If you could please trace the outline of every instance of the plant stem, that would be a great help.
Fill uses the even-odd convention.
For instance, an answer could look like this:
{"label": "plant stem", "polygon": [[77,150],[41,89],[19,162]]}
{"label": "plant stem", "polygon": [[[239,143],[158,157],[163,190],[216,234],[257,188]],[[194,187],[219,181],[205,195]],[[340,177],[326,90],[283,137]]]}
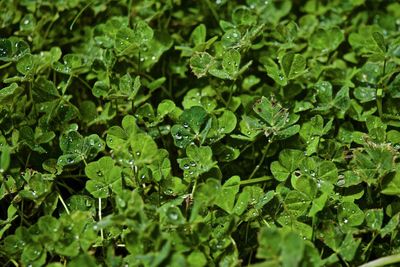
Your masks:
{"label": "plant stem", "polygon": [[11,262],[17,267],[20,265],[13,259],[10,259]]}
{"label": "plant stem", "polygon": [[14,62],[10,62],[6,63],[0,66],[0,70],[1,69],[5,68],[9,66]]}
{"label": "plant stem", "polygon": [[226,103],[226,104],[227,109],[230,104],[232,97],[233,93],[233,89],[235,81],[233,81],[230,87],[229,86],[230,90],[228,100]]}
{"label": "plant stem", "polygon": [[379,116],[382,120],[383,115],[382,106],[382,90],[380,87],[377,91],[376,96],[377,94],[376,98],[376,102]]}
{"label": "plant stem", "polygon": [[58,192],[58,197],[64,208],[67,214],[70,215],[70,212],[66,204],[60,194]]}
{"label": "plant stem", "polygon": [[[382,120],[383,114],[382,107],[382,103],[383,89],[382,89],[384,85],[383,80],[382,83],[379,83],[379,88],[377,89],[376,96],[376,100],[379,116]],[[386,65],[387,61],[386,60],[386,56],[383,63],[382,77],[386,76],[385,75],[386,69]]]}
{"label": "plant stem", "polygon": [[244,180],[240,182],[240,186],[243,186],[251,184],[259,183],[271,180],[273,178],[270,176],[265,176],[261,177],[248,180]]}
{"label": "plant stem", "polygon": [[264,152],[262,156],[262,157],[259,162],[256,166],[253,171],[250,175],[248,179],[248,180],[252,179],[252,178],[256,173],[260,167],[261,165],[264,161],[267,153],[269,149],[270,145],[272,142],[272,140],[269,140]]}
{"label": "plant stem", "polygon": [[377,259],[369,262],[358,267],[374,267],[383,266],[400,262],[400,254],[396,254],[394,255],[388,256]]}
{"label": "plant stem", "polygon": [[[101,211],[102,209],[101,198],[98,198],[98,209],[99,209],[98,213],[99,221],[103,220],[102,219],[102,211]],[[102,228],[100,230],[101,238],[102,242],[104,239],[104,233]]]}
{"label": "plant stem", "polygon": [[82,14],[91,4],[95,2],[95,0],[90,2],[80,10],[72,22],[69,28],[72,31],[74,25],[78,19]]}

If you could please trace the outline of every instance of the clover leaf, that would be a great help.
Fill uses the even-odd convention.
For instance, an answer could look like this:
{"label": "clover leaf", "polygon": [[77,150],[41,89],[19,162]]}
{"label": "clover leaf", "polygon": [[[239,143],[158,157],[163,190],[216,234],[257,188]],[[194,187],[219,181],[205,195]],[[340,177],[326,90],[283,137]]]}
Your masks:
{"label": "clover leaf", "polygon": [[121,171],[119,167],[114,165],[114,161],[109,157],[103,157],[97,161],[89,163],[85,168],[85,173],[89,179],[86,183],[86,189],[96,198],[107,198],[110,194],[110,188],[113,192],[118,193],[122,190]]}
{"label": "clover leaf", "polygon": [[63,167],[76,164],[84,160],[90,160],[94,158],[98,153],[104,149],[104,141],[96,134],[94,134],[84,137],[76,131],[69,131],[60,136],[60,147],[63,153],[58,159],[57,164]]}

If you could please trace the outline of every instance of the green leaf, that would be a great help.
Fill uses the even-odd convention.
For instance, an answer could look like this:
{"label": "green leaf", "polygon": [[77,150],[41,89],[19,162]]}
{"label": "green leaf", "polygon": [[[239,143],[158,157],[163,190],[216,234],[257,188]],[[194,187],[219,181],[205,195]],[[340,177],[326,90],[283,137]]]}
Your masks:
{"label": "green leaf", "polygon": [[379,32],[373,32],[372,35],[373,40],[375,41],[376,45],[381,51],[381,52],[385,53],[386,51],[386,47],[383,35]]}
{"label": "green leaf", "polygon": [[121,170],[118,166],[114,166],[114,162],[112,158],[108,157],[103,157],[97,161],[89,163],[85,168],[85,173],[89,179],[86,183],[86,189],[96,198],[105,198],[109,196],[110,189],[117,193],[122,190]]}
{"label": "green leaf", "polygon": [[26,42],[19,38],[12,36],[11,38],[5,39],[1,38],[0,41],[0,60],[8,62],[9,61],[16,61],[20,58],[29,53],[30,53],[30,49],[28,44]]}
{"label": "green leaf", "polygon": [[199,78],[200,78],[206,75],[209,69],[213,63],[214,59],[211,55],[206,52],[196,52],[190,59],[190,66],[194,74]]}
{"label": "green leaf", "polygon": [[135,163],[137,166],[141,166],[147,164],[153,164],[157,155],[158,151],[157,145],[154,141],[149,135],[141,133],[140,133],[135,136],[135,138],[130,140],[130,146],[132,150]]}
{"label": "green leaf", "polygon": [[354,90],[354,96],[362,103],[368,102],[372,101],[376,99],[376,90],[375,88],[367,87],[356,87]]}
{"label": "green leaf", "polygon": [[400,193],[400,171],[398,167],[395,173],[390,175],[385,179],[383,184],[382,187],[381,193],[387,195],[399,195]]}
{"label": "green leaf", "polygon": [[282,266],[297,266],[303,257],[304,250],[305,244],[303,239],[298,235],[292,232],[288,232],[290,233],[286,234],[283,240],[282,245],[282,251],[281,255],[282,259]]}
{"label": "green leaf", "polygon": [[194,132],[195,134],[199,134],[200,132],[201,127],[205,122],[207,117],[207,113],[203,108],[198,106],[194,106],[189,109],[190,110],[185,110],[180,117],[180,120],[184,128],[190,127]]}
{"label": "green leaf", "polygon": [[76,131],[69,131],[60,136],[60,147],[63,153],[58,159],[58,165],[62,166],[73,165],[78,163],[84,159],[93,159],[98,153],[104,149],[104,142],[97,134],[93,134],[89,136],[83,137]]}
{"label": "green leaf", "polygon": [[231,29],[227,31],[224,34],[221,39],[221,44],[222,42],[223,46],[230,48],[235,48],[240,45],[241,37],[242,39],[242,34],[236,29]]}
{"label": "green leaf", "polygon": [[49,101],[57,99],[60,95],[55,86],[54,83],[41,77],[36,81],[34,83],[32,89],[32,93],[33,99],[37,102],[42,102]]}
{"label": "green leaf", "polygon": [[196,251],[198,250],[191,252],[187,259],[187,260],[190,265],[190,266],[197,267],[202,267],[207,265],[207,259],[204,254],[200,251]]}
{"label": "green leaf", "polygon": [[190,39],[188,39],[196,45],[199,45],[205,42],[206,40],[206,27],[204,24],[200,24],[195,28],[191,34]]}
{"label": "green leaf", "polygon": [[355,204],[351,202],[342,202],[340,206],[338,212],[338,218],[339,224],[343,227],[352,227],[360,225],[363,223],[365,217],[363,211]]}
{"label": "green leaf", "polygon": [[400,222],[400,213],[396,213],[385,226],[381,229],[380,234],[382,238],[383,238],[390,233],[392,234],[392,238],[396,233],[397,231],[394,230],[398,227],[398,226]]}
{"label": "green leaf", "polygon": [[235,79],[238,71],[239,69],[241,57],[240,53],[236,50],[232,49],[227,51],[226,51],[223,57],[222,62],[222,66],[227,75],[233,79]]}
{"label": "green leaf", "polygon": [[286,196],[284,200],[284,202],[287,208],[287,213],[291,215],[288,216],[296,218],[305,214],[311,202],[309,197],[303,193],[295,190],[289,192]]}
{"label": "green leaf", "polygon": [[192,142],[194,138],[194,134],[187,128],[189,127],[185,127],[182,125],[174,125],[171,129],[171,135],[173,136],[175,145],[180,148],[185,148]]}
{"label": "green leaf", "polygon": [[324,193],[317,198],[316,198],[312,201],[312,205],[308,214],[309,217],[313,217],[319,212],[323,210],[325,206],[329,196],[327,193]]}
{"label": "green leaf", "polygon": [[312,34],[310,41],[310,46],[316,49],[320,50],[325,53],[333,51],[344,41],[344,35],[342,31],[337,27],[332,27],[334,28],[326,29],[319,29]]}
{"label": "green leaf", "polygon": [[120,78],[119,87],[120,92],[127,96],[128,100],[133,101],[135,98],[141,85],[140,81],[140,77],[138,76],[137,75],[133,82],[133,80],[129,73],[126,74]]}
{"label": "green leaf", "polygon": [[317,95],[318,100],[322,102],[323,103],[328,103],[332,101],[332,85],[330,82],[326,81],[320,81],[315,84],[315,88]]}
{"label": "green leaf", "polygon": [[271,77],[275,82],[281,86],[286,86],[288,83],[287,76],[283,73],[285,72],[281,71],[279,67],[272,59],[269,58],[263,62],[265,68],[269,77]]}
{"label": "green leaf", "polygon": [[7,147],[8,148],[3,148],[0,153],[0,173],[4,173],[8,169],[10,165],[10,159],[11,161],[10,153],[11,155],[9,148]]}
{"label": "green leaf", "polygon": [[374,230],[380,230],[382,226],[383,222],[383,216],[384,218],[383,210],[381,209],[370,209],[365,212],[365,220],[368,227]]}
{"label": "green leaf", "polygon": [[22,92],[24,90],[20,87],[19,87],[17,83],[12,83],[12,84],[8,86],[1,89],[0,92],[0,104],[4,105],[9,104],[11,104],[14,98],[19,96]]}
{"label": "green leaf", "polygon": [[284,181],[288,178],[290,174],[298,168],[299,168],[300,164],[304,157],[304,153],[299,150],[285,149],[280,152],[279,157],[279,162],[275,161],[271,163],[271,171],[275,178],[279,181]]}
{"label": "green leaf", "polygon": [[286,77],[288,80],[292,80],[303,74],[304,71],[306,66],[306,61],[304,57],[300,54],[288,53],[283,56],[282,61],[282,68],[284,72]]}
{"label": "green leaf", "polygon": [[237,123],[237,121],[236,117],[234,113],[226,109],[218,119],[218,127],[219,127],[218,131],[224,134],[228,134],[232,132],[235,128]]}
{"label": "green leaf", "polygon": [[352,234],[350,233],[348,233],[342,243],[340,247],[340,254],[344,259],[349,261],[353,260],[354,257],[361,242],[361,238],[354,238]]}
{"label": "green leaf", "polygon": [[211,148],[207,146],[202,147],[198,147],[194,145],[190,145],[186,147],[186,152],[187,158],[178,159],[179,166],[184,172],[184,177],[196,177],[211,170],[217,163],[212,159],[213,154]]}
{"label": "green leaf", "polygon": [[222,185],[222,186],[219,193],[218,194],[215,199],[215,205],[219,206],[222,209],[230,214],[233,212],[233,211],[236,195],[238,193],[240,184],[240,179],[238,176],[234,176],[230,178]]}

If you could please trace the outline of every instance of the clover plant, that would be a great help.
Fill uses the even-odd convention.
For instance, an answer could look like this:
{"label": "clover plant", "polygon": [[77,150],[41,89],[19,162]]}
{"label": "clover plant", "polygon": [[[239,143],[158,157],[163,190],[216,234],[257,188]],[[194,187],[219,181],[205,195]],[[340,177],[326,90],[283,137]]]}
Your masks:
{"label": "clover plant", "polygon": [[0,259],[2,266],[56,267],[115,266],[255,266],[398,266],[400,257],[400,4],[393,0],[334,0],[330,1],[248,0],[239,1],[217,0],[182,1],[178,0],[73,0],[9,1],[0,1]]}

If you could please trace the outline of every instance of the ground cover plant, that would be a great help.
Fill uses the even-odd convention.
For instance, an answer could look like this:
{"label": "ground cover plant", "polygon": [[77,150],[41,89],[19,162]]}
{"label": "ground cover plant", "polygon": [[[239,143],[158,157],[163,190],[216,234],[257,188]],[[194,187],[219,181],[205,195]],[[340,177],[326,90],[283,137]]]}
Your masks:
{"label": "ground cover plant", "polygon": [[338,0],[271,1],[259,0],[231,1],[133,0],[6,0],[0,2],[0,259],[2,266],[114,266],[343,266],[399,264],[400,260],[400,130],[400,4],[396,1]]}

